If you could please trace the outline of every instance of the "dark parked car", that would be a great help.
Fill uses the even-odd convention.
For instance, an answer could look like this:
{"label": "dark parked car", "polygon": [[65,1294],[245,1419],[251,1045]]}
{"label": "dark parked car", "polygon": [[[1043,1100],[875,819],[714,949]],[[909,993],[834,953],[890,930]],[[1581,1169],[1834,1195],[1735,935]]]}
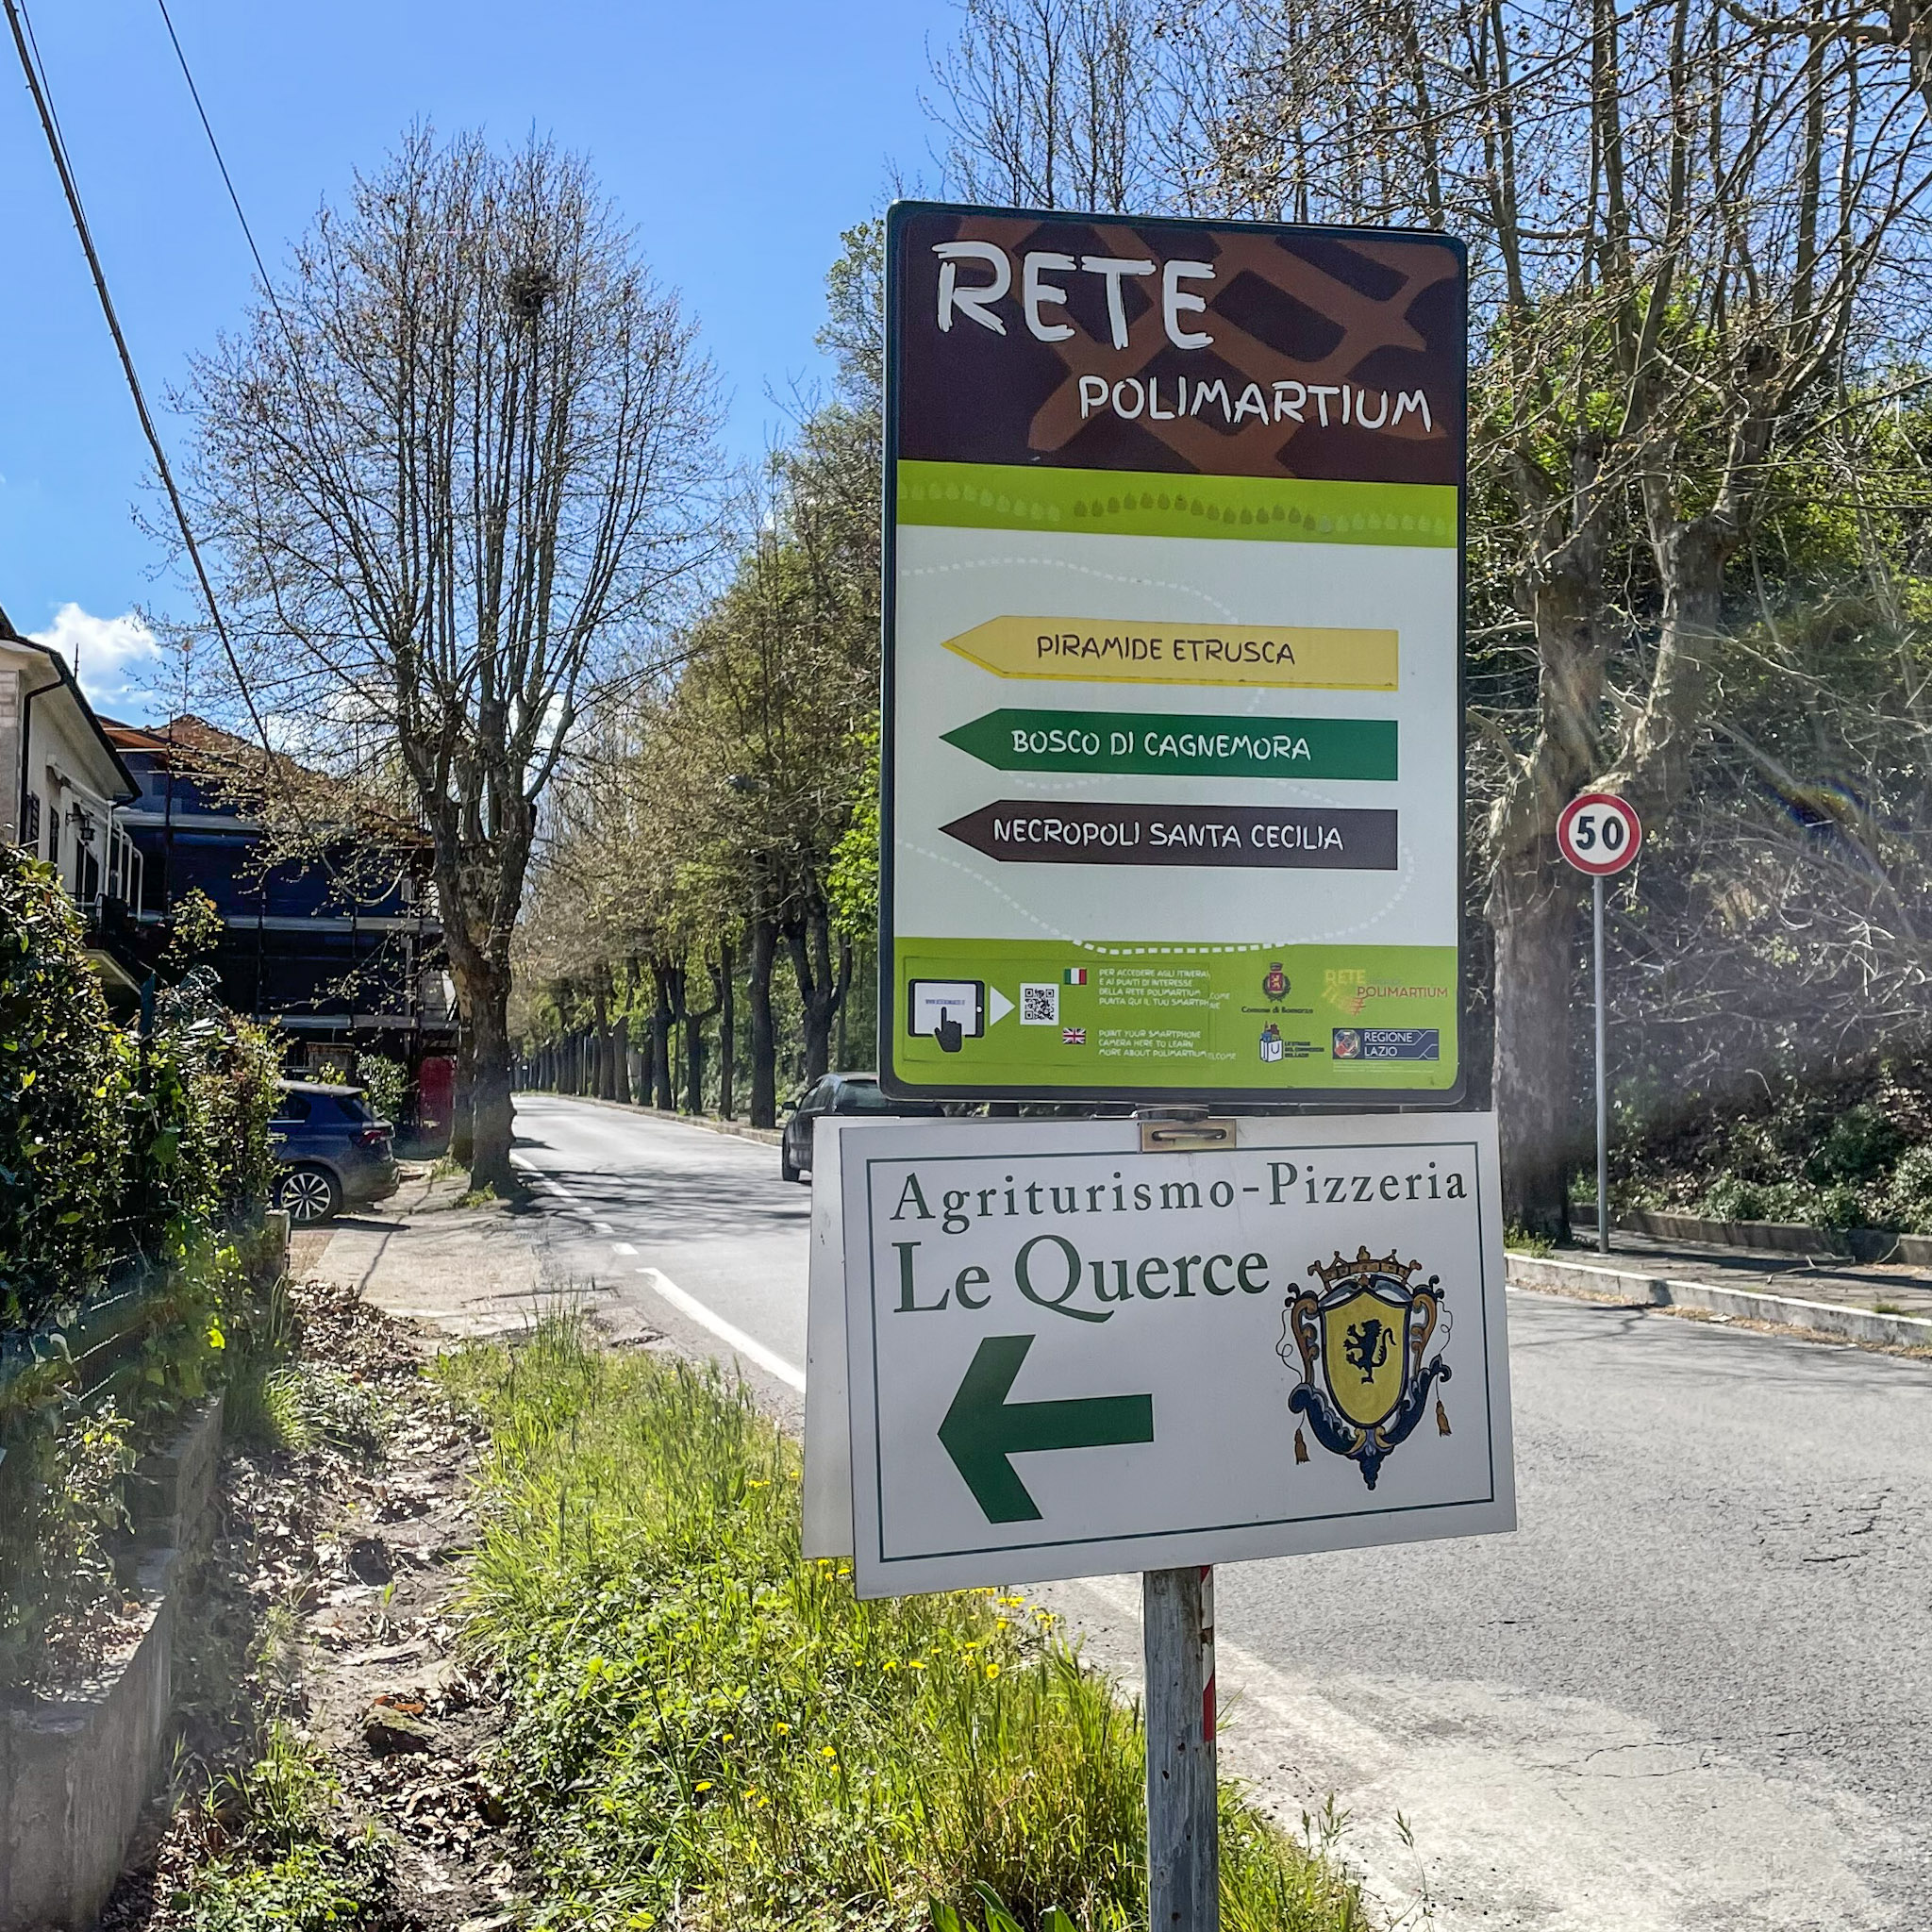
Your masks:
{"label": "dark parked car", "polygon": [[809,1179],[811,1161],[813,1121],[821,1114],[937,1117],[944,1111],[937,1103],[892,1100],[881,1091],[874,1073],[837,1073],[826,1074],[806,1091],[784,1124],[780,1145],[781,1177],[791,1182]]}
{"label": "dark parked car", "polygon": [[275,1205],[288,1210],[296,1225],[326,1221],[345,1208],[378,1202],[395,1191],[398,1180],[391,1124],[375,1117],[358,1087],[287,1081],[279,1083],[279,1101],[270,1126],[275,1153],[284,1167],[275,1191]]}

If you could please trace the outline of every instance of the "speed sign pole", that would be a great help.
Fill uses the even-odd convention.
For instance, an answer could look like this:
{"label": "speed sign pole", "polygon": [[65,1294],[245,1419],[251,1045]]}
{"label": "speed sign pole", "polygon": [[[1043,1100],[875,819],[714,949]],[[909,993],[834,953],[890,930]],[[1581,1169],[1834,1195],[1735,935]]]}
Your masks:
{"label": "speed sign pole", "polygon": [[1605,793],[1586,792],[1572,800],[1559,818],[1557,835],[1561,855],[1573,868],[1591,877],[1593,890],[1593,946],[1597,1215],[1599,1253],[1608,1254],[1610,1218],[1607,1181],[1607,1107],[1605,962],[1605,917],[1606,879],[1626,868],[1635,859],[1641,841],[1641,825],[1636,810],[1625,800]]}

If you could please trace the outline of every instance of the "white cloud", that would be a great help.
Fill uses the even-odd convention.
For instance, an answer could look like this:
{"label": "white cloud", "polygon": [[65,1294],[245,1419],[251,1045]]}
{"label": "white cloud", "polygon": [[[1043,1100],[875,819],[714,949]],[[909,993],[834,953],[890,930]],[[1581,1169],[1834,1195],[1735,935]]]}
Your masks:
{"label": "white cloud", "polygon": [[169,666],[168,656],[146,625],[132,611],[111,619],[95,617],[72,601],[61,607],[50,627],[28,634],[34,641],[56,648],[75,668],[83,692],[99,712],[127,722],[139,722],[164,711],[167,700],[161,690]]}

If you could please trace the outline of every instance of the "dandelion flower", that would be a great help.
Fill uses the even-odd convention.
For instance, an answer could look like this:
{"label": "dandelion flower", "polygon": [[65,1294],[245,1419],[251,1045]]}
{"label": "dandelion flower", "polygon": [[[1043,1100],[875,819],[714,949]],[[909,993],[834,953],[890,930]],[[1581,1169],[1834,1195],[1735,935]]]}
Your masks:
{"label": "dandelion flower", "polygon": [[774,1727],[775,1733],[784,1734],[790,1732],[791,1726],[785,1723],[776,1723]]}
{"label": "dandelion flower", "polygon": [[713,1782],[709,1780],[696,1782],[694,1790],[700,1792],[707,1791],[713,1788]]}
{"label": "dandelion flower", "polygon": [[827,1759],[835,1759],[837,1756],[836,1748],[828,1745],[821,1748],[821,1755]]}
{"label": "dandelion flower", "polygon": [[1001,1667],[997,1662],[985,1665],[985,1674],[989,1680],[997,1678],[1001,1671]]}

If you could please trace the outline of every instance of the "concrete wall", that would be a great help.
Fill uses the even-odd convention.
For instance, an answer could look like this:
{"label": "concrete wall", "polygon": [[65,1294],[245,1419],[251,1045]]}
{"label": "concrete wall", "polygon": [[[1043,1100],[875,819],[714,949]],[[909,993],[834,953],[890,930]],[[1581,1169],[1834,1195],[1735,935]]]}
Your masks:
{"label": "concrete wall", "polygon": [[135,1577],[146,1624],[136,1650],[108,1683],[0,1715],[0,1932],[36,1932],[43,1926],[88,1932],[113,1888],[130,1838],[153,1784],[172,1705],[172,1654],[178,1603],[176,1574],[183,1555],[205,1533],[219,1462],[222,1404],[219,1395],[197,1410],[168,1447],[144,1460],[130,1491],[130,1508],[143,1544]]}

